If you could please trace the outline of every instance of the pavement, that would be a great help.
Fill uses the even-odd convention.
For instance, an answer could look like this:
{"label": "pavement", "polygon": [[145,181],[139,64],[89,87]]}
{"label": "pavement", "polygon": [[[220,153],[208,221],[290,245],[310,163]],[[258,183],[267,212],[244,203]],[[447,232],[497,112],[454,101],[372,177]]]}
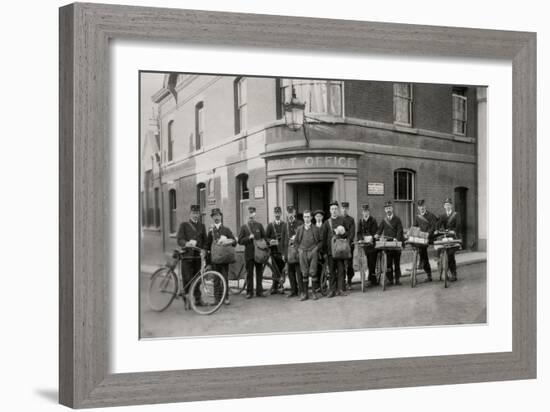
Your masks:
{"label": "pavement", "polygon": [[[231,296],[231,304],[222,306],[214,315],[202,316],[185,309],[181,300],[174,301],[166,311],[159,313],[148,309],[146,296],[150,271],[142,271],[140,294],[141,303],[140,324],[141,338],[147,338],[262,333],[277,333],[375,328],[473,324],[486,323],[486,297],[487,293],[486,254],[482,252],[464,252],[457,255],[458,281],[450,283],[448,288],[443,288],[443,282],[437,281],[422,283],[426,276],[420,275],[418,287],[410,288],[410,263],[402,266],[402,286],[391,286],[384,291],[379,287],[368,288],[365,293],[361,293],[358,283],[360,275],[355,276],[353,289],[344,297],[324,298],[302,302],[295,298],[288,299],[284,294],[246,300],[244,294]],[[432,260],[432,268],[436,267]]]}

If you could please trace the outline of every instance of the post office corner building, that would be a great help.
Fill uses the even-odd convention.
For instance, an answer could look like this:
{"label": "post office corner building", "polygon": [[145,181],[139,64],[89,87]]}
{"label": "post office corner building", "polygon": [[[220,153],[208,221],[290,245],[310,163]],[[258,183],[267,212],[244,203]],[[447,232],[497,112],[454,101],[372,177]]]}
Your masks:
{"label": "post office corner building", "polygon": [[[141,216],[142,258],[157,262],[164,252],[176,247],[175,234],[180,223],[188,218],[190,204],[200,204],[204,223],[210,225],[210,212],[213,207],[222,208],[224,223],[235,232],[245,220],[248,205],[256,206],[258,220],[264,225],[273,218],[273,207],[294,204],[300,213],[307,209],[327,211],[332,199],[349,202],[352,216],[358,216],[362,204],[367,202],[378,221],[382,218],[384,201],[394,200],[396,214],[407,228],[413,221],[417,199],[425,199],[428,209],[437,214],[442,213],[442,201],[448,197],[454,199],[455,207],[462,217],[465,248],[485,250],[486,244],[486,88],[462,85],[397,83],[376,81],[295,79],[166,73],[163,77],[162,86],[152,97],[158,109],[141,136]],[[305,106],[305,125],[294,132],[285,122],[284,103],[291,100],[292,89]],[[141,73],[142,80],[153,74]]]}

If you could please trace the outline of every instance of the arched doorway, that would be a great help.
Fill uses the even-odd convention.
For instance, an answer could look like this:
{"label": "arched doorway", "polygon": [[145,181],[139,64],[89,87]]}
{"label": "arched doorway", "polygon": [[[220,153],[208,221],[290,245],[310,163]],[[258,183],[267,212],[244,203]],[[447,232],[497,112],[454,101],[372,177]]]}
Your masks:
{"label": "arched doorway", "polygon": [[467,235],[467,229],[468,225],[467,218],[467,194],[468,188],[464,187],[456,187],[454,193],[455,210],[458,214],[460,226],[460,233],[457,234],[462,240],[462,244],[464,248],[470,248],[471,245],[469,245]]}

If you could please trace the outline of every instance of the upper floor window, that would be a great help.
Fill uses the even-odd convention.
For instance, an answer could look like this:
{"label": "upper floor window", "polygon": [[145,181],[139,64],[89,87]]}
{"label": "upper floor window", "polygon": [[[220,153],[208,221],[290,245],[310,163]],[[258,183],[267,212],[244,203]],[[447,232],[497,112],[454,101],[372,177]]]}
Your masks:
{"label": "upper floor window", "polygon": [[243,77],[240,77],[235,80],[234,85],[235,114],[235,133],[237,134],[246,129],[247,125],[246,123],[247,115],[247,79]]}
{"label": "upper floor window", "polygon": [[174,157],[174,122],[172,119],[168,124],[168,130],[167,135],[168,133],[168,161],[172,161]]}
{"label": "upper floor window", "polygon": [[452,112],[453,130],[453,134],[462,135],[466,135],[467,113],[467,105],[466,88],[453,88],[452,95]]}
{"label": "upper floor window", "polygon": [[294,88],[297,98],[306,104],[305,109],[305,114],[321,114],[339,116],[343,116],[343,95],[342,91],[343,81],[302,79],[282,79],[281,84],[281,98],[279,99],[283,105],[291,100],[292,96],[292,88]]}
{"label": "upper floor window", "polygon": [[204,104],[201,100],[201,102],[197,103],[195,107],[195,150],[199,150],[203,147],[204,127]]}
{"label": "upper floor window", "polygon": [[401,125],[408,126],[412,126],[412,101],[413,103],[412,84],[410,83],[394,83],[394,94],[393,98],[394,108],[394,123]]}

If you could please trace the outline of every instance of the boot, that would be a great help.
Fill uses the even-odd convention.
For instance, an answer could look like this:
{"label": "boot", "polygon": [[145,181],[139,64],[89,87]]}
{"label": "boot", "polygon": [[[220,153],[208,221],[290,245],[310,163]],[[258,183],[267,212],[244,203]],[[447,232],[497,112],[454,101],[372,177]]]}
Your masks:
{"label": "boot", "polygon": [[312,298],[313,300],[317,300],[319,299],[319,295],[317,293],[319,290],[319,285],[316,283],[312,282]]}
{"label": "boot", "polygon": [[300,301],[304,301],[309,299],[308,290],[308,283],[304,282],[303,285],[302,292],[300,295]]}

